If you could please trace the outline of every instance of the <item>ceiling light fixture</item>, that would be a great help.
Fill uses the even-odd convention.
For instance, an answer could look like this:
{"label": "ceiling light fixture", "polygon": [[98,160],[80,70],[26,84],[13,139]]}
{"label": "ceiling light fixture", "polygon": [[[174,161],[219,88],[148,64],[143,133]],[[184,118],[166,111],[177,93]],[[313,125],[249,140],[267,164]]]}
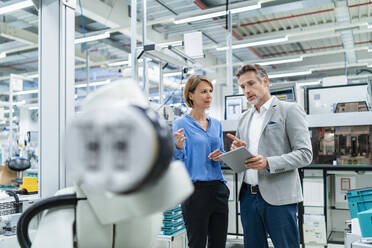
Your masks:
{"label": "ceiling light fixture", "polygon": [[0,59],[5,58],[6,57],[6,53],[5,52],[1,52],[0,55]]}
{"label": "ceiling light fixture", "polygon": [[[125,65],[131,66],[131,61],[129,60],[127,61],[122,61],[112,62],[107,64],[108,66],[113,67]],[[143,61],[143,59],[138,59],[137,61],[138,63],[142,63]],[[148,60],[147,60],[148,62],[150,61]]]}
{"label": "ceiling light fixture", "polygon": [[216,17],[225,15],[226,13],[225,9],[224,11],[219,11],[206,14],[199,15],[191,17],[184,18],[182,19],[174,20],[174,23],[177,24],[187,23],[190,22],[202,20]]}
{"label": "ceiling light fixture", "polygon": [[[249,42],[240,44],[232,45],[232,49],[237,49],[241,48],[257,46],[270,44],[282,42],[288,41],[288,35],[284,36],[286,37],[282,37],[273,39],[257,41]],[[217,47],[216,50],[221,51],[227,50],[229,48],[226,46],[224,47]]]}
{"label": "ceiling light fixture", "polygon": [[37,89],[33,90],[28,90],[16,92],[13,93],[13,95],[21,95],[30,94],[37,93],[40,91]]}
{"label": "ceiling light fixture", "polygon": [[[39,90],[37,89],[33,90],[26,90],[12,93],[14,94],[12,95],[24,95],[28,94],[39,93]],[[102,81],[92,82],[88,85],[90,86],[95,86],[104,85],[110,83],[110,80],[104,80],[106,81]],[[75,88],[78,88],[87,87],[87,83],[82,83],[84,84],[79,84],[75,85]]]}
{"label": "ceiling light fixture", "polygon": [[0,15],[12,12],[18,10],[33,6],[33,2],[30,0],[20,0],[22,1],[13,2],[9,4],[1,5],[0,8]]}
{"label": "ceiling light fixture", "polygon": [[[97,86],[104,85],[110,83],[110,80],[104,80],[106,81],[101,81],[93,82],[89,83],[90,88],[92,86]],[[75,88],[83,88],[88,86],[88,84],[86,83],[82,83],[84,84],[77,84],[76,83]]]}
{"label": "ceiling light fixture", "polygon": [[321,84],[321,80],[317,80],[319,81],[305,82],[297,82],[297,83],[300,87],[307,86],[316,85]]}
{"label": "ceiling light fixture", "polygon": [[31,78],[39,78],[39,74],[38,73],[34,74],[26,75],[26,77]]}
{"label": "ceiling light fixture", "polygon": [[261,8],[261,4],[260,2],[258,3],[257,4],[243,7],[241,7],[233,9],[230,10],[232,14],[234,14],[248,11],[256,9]]}
{"label": "ceiling light fixture", "polygon": [[291,72],[284,73],[278,74],[272,74],[268,75],[268,78],[272,79],[276,78],[289,77],[297,76],[308,75],[312,73],[312,70],[307,70],[307,71]]}
{"label": "ceiling light fixture", "polygon": [[101,34],[95,35],[93,35],[89,36],[76,39],[75,40],[75,44],[79,44],[81,43],[88,42],[96,40],[105,39],[110,37],[110,33],[108,32],[106,32]]}
{"label": "ceiling light fixture", "polygon": [[[179,24],[208,19],[216,17],[223,16],[227,14],[227,11],[225,10],[220,10],[222,11],[217,11],[193,16],[187,17],[176,19],[173,21],[175,24]],[[261,8],[261,4],[259,1],[259,3],[252,5],[236,8],[230,10],[232,14],[248,11],[256,9]]]}
{"label": "ceiling light fixture", "polygon": [[301,55],[300,57],[285,59],[280,60],[276,60],[260,62],[256,63],[263,66],[268,65],[282,64],[285,63],[299,62],[303,61],[303,57]]}
{"label": "ceiling light fixture", "polygon": [[158,46],[160,48],[168,48],[170,46],[174,47],[177,46],[181,46],[183,45],[183,41],[172,41],[174,42],[169,42],[157,44],[155,45]]}
{"label": "ceiling light fixture", "polygon": [[120,61],[116,62],[108,63],[108,66],[112,67],[125,65],[129,65],[130,63],[130,61]]}

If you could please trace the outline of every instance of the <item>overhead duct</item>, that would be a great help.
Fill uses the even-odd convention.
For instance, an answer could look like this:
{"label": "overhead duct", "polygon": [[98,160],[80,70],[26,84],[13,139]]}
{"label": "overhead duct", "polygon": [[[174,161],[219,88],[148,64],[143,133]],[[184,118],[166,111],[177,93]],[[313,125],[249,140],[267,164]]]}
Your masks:
{"label": "overhead duct", "polygon": [[[335,10],[336,22],[343,25],[347,24],[351,24],[351,21],[349,13],[349,9],[346,4],[346,2],[337,2],[335,3],[336,7]],[[339,30],[341,31],[335,30],[340,33],[344,49],[353,49],[354,47],[354,42],[352,30]],[[356,63],[356,55],[354,51],[350,51],[346,53],[347,62],[351,64]]]}

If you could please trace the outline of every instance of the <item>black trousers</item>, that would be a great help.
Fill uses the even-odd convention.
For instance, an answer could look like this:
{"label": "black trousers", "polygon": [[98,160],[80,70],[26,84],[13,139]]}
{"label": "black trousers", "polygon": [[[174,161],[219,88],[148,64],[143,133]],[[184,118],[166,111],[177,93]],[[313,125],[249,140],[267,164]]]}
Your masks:
{"label": "black trousers", "polygon": [[190,248],[205,248],[208,239],[208,248],[226,248],[226,242],[228,222],[228,200],[230,192],[224,182],[220,181],[207,181],[205,182],[198,182],[194,183],[195,189],[194,193],[181,205],[187,233]]}

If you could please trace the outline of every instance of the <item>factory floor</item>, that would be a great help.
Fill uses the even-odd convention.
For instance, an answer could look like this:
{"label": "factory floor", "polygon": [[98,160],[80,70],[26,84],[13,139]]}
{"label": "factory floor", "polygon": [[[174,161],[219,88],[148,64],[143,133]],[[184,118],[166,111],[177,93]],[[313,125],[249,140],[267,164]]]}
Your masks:
{"label": "factory floor", "polygon": [[[187,248],[187,240],[185,231],[178,233],[173,239],[169,240],[163,239],[163,241],[159,240],[156,243],[152,248]],[[226,248],[244,248],[243,241],[243,237],[239,236],[238,237],[236,236],[228,235],[227,239]],[[345,247],[342,245],[330,244],[326,247],[329,248],[341,248]],[[324,246],[312,246],[306,245],[306,248],[324,248]],[[270,239],[269,241],[269,247],[272,248],[274,246],[270,243]]]}

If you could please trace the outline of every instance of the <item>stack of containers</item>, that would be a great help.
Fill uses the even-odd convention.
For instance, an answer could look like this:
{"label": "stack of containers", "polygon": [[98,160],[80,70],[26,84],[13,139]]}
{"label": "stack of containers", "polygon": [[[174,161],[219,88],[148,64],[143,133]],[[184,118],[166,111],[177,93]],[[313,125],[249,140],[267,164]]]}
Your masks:
{"label": "stack of containers", "polygon": [[182,206],[178,205],[177,206],[168,210],[163,213],[163,225],[161,229],[161,234],[164,235],[173,235],[184,229],[185,229],[184,220],[183,220],[181,207]]}
{"label": "stack of containers", "polygon": [[348,203],[350,211],[350,215],[352,219],[354,218],[358,218],[363,238],[372,237],[372,187],[370,188],[364,188],[352,190],[347,193]]}

